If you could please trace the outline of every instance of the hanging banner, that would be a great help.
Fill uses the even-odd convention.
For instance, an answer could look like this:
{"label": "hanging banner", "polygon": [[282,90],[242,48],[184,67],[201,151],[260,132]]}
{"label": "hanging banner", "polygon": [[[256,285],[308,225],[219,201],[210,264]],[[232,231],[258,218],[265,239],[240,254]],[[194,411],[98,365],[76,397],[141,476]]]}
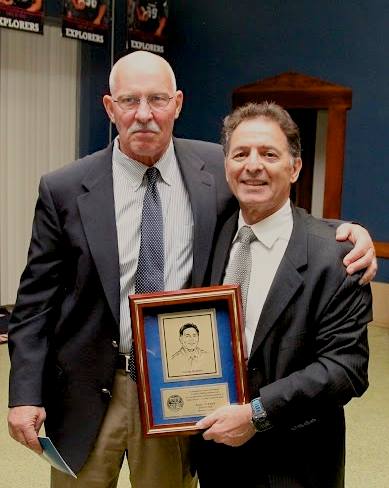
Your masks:
{"label": "hanging banner", "polygon": [[64,0],[64,5],[62,29],[63,36],[70,38],[86,41],[97,44],[103,44],[107,41],[109,30],[109,22],[110,0]]}
{"label": "hanging banner", "polygon": [[41,34],[43,34],[43,14],[44,0],[0,0],[0,27],[4,27],[13,29]]}
{"label": "hanging banner", "polygon": [[150,51],[160,55],[164,55],[166,51],[167,43],[168,0],[128,0],[128,42],[127,47],[129,51],[142,50]]}

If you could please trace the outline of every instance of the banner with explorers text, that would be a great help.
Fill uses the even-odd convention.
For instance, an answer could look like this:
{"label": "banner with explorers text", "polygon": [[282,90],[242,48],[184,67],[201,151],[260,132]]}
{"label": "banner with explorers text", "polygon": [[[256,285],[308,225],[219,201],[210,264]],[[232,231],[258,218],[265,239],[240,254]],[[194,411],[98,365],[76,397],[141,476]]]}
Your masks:
{"label": "banner with explorers text", "polygon": [[103,45],[107,40],[109,31],[110,15],[110,0],[63,0],[63,10],[62,33],[64,37],[87,41],[91,43]]}
{"label": "banner with explorers text", "polygon": [[128,43],[127,47],[129,51],[142,50],[150,51],[163,56],[166,52],[167,44],[168,0],[127,0],[128,4]]}
{"label": "banner with explorers text", "polygon": [[0,0],[0,26],[17,30],[43,34],[43,22],[44,0]]}

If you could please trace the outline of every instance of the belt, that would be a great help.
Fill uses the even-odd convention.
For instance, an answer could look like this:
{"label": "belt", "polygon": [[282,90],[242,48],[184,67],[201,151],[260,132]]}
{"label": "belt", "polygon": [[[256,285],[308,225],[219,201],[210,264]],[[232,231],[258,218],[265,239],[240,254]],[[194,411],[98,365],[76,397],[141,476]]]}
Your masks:
{"label": "belt", "polygon": [[128,354],[122,354],[120,352],[117,358],[117,362],[116,365],[117,369],[121,369],[127,371],[125,372],[130,372],[130,355]]}

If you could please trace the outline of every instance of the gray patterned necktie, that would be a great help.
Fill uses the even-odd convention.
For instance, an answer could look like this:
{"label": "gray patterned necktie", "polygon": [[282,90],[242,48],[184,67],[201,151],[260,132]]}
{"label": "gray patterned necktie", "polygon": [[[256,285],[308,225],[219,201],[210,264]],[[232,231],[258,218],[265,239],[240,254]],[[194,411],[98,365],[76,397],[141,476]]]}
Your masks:
{"label": "gray patterned necktie", "polygon": [[256,237],[251,227],[245,225],[240,228],[237,237],[238,244],[234,255],[227,267],[223,284],[239,284],[241,288],[243,310],[246,314],[247,297],[251,271],[252,261],[250,245],[256,238]]}
{"label": "gray patterned necktie", "polygon": [[[157,187],[157,182],[159,174],[159,170],[154,167],[148,168],[145,174],[148,181],[143,203],[141,226],[140,234],[141,234],[138,262],[135,278],[135,293],[143,293],[161,291],[164,289],[164,248],[162,207],[160,198]],[[131,378],[136,382],[136,372],[134,356],[134,347],[133,343],[130,351],[129,368],[129,373]]]}

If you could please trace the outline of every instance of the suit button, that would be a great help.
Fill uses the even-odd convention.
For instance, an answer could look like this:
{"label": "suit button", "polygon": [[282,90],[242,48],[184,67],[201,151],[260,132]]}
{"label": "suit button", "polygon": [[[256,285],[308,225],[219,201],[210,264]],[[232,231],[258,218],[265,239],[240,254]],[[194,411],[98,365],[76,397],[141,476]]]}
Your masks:
{"label": "suit button", "polygon": [[118,348],[118,342],[114,340],[112,340],[112,345],[114,348]]}
{"label": "suit button", "polygon": [[112,398],[112,394],[111,394],[110,390],[109,390],[105,388],[104,387],[101,391],[103,395],[108,397],[111,398]]}

